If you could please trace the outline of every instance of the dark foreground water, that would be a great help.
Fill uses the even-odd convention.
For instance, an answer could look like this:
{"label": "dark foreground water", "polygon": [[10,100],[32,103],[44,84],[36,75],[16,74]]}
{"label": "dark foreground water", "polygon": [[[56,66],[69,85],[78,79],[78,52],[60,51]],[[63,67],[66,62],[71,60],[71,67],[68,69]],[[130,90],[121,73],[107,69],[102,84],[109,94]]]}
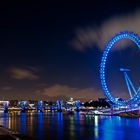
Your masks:
{"label": "dark foreground water", "polygon": [[61,113],[26,113],[10,114],[6,114],[2,113],[1,115],[0,113],[0,125],[2,125],[15,131],[18,131],[23,134],[27,135],[31,137],[31,139],[46,140],[64,140],[62,139],[69,140],[134,140],[140,140],[140,119],[138,118],[123,118],[116,116],[94,116],[96,117],[81,115],[78,112],[74,115],[69,115]]}

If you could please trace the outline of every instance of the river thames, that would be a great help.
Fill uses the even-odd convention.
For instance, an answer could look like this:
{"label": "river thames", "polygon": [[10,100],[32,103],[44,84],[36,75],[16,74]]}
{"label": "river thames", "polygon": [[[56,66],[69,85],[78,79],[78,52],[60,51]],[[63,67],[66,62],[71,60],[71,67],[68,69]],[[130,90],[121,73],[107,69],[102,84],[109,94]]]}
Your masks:
{"label": "river thames", "polygon": [[82,115],[79,113],[75,113],[74,115],[70,115],[61,113],[25,113],[7,114],[1,113],[0,116],[0,125],[2,125],[7,128],[11,129],[16,132],[17,131],[24,135],[28,136],[32,139],[43,140],[65,140],[63,139],[70,140],[133,140],[131,139],[139,140],[140,126],[140,119],[138,118],[125,118],[117,116],[100,116]]}

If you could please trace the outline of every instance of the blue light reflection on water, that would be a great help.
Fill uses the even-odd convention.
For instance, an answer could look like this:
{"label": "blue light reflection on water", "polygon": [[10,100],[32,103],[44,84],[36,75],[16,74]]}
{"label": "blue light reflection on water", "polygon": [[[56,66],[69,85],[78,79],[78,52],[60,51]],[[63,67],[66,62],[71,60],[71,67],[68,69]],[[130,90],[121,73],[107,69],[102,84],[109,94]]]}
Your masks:
{"label": "blue light reflection on water", "polygon": [[8,113],[2,113],[4,114],[0,114],[0,125],[5,126],[7,128],[9,128],[9,120]]}
{"label": "blue light reflection on water", "polygon": [[26,113],[21,113],[20,115],[0,114],[0,125],[2,125],[8,128],[11,128],[12,130],[19,131],[24,134],[28,135],[35,139],[39,139],[42,140],[46,139],[61,140],[65,139],[70,140],[102,140],[131,140],[135,138],[135,140],[139,140],[140,124],[140,119],[136,118],[122,118],[118,116],[94,116],[96,117],[82,115],[78,112],[73,115],[71,115],[60,113],[34,113],[30,114]]}
{"label": "blue light reflection on water", "polygon": [[127,140],[131,140],[135,138],[135,140],[139,140],[140,139],[139,136],[140,128],[139,123],[139,119],[135,118],[122,118],[118,116],[113,116],[111,117],[109,118],[111,119],[106,119],[104,120],[100,130],[102,133],[103,134],[99,136],[100,140]]}
{"label": "blue light reflection on water", "polygon": [[42,136],[43,130],[43,113],[42,112],[38,112],[38,125],[37,129],[38,127],[36,134],[37,139],[43,139],[43,134]]}
{"label": "blue light reflection on water", "polygon": [[57,121],[58,127],[57,125],[58,129],[57,127],[58,133],[58,140],[62,140],[64,137],[63,138],[64,128],[63,124],[64,126],[63,122],[64,124],[63,120],[64,122],[63,113],[62,112],[58,112],[57,115]]}
{"label": "blue light reflection on water", "polygon": [[27,125],[26,120],[27,119],[26,116],[28,114],[24,113],[21,113],[20,116],[20,124],[21,128],[20,126],[20,132],[24,134],[26,134],[27,127],[26,123]]}
{"label": "blue light reflection on water", "polygon": [[[109,119],[105,119],[105,120],[101,129],[103,129],[103,133],[102,138],[104,138],[104,140],[115,140],[116,139],[123,140],[124,133],[123,132],[123,128],[121,124],[121,120],[120,117],[116,116],[115,118],[110,117]],[[117,135],[113,134],[116,133],[115,130],[116,132],[117,130]]]}

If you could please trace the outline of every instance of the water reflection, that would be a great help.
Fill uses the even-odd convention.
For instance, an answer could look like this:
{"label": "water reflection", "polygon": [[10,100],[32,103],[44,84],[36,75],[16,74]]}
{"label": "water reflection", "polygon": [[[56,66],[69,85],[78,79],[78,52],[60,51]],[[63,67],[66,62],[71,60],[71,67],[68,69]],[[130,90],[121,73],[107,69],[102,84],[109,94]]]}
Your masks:
{"label": "water reflection", "polygon": [[62,126],[64,125],[63,122],[64,121],[63,118],[63,113],[62,112],[58,112],[57,115],[57,121],[58,127],[57,125],[58,135],[58,140],[62,140],[63,138],[64,127]]}
{"label": "water reflection", "polygon": [[98,127],[98,116],[96,116],[94,117],[95,123],[95,127]]}
{"label": "water reflection", "polygon": [[[139,129],[137,121],[139,119],[126,118],[122,118],[118,116],[115,116],[110,119],[111,120],[106,119],[105,118],[104,123],[102,127],[103,131],[103,135],[102,137],[106,140],[119,140],[117,139],[122,140],[126,139],[130,140],[128,139],[133,139],[134,136],[136,140],[137,138],[140,139],[134,134],[137,134],[138,131],[140,131],[140,127]],[[134,131],[136,127],[136,132],[133,133],[133,129]]]}
{"label": "water reflection", "polygon": [[99,133],[98,125],[98,121],[99,117],[97,116],[95,116],[94,119],[95,123],[94,134],[95,135],[95,139],[98,139]]}
{"label": "water reflection", "polygon": [[69,116],[69,120],[70,118],[69,123],[69,131],[68,129],[70,137],[73,139],[74,139],[75,135],[74,131],[75,132],[74,118],[73,116]]}
{"label": "water reflection", "polygon": [[20,126],[20,132],[24,134],[26,134],[27,125],[25,124],[27,124],[26,121],[27,118],[26,117],[27,114],[25,113],[21,113],[20,116],[20,124],[21,128]]}
{"label": "water reflection", "polygon": [[4,120],[3,125],[7,127],[9,126],[9,124],[8,113],[5,113],[4,116]]}
{"label": "water reflection", "polygon": [[43,139],[43,134],[42,136],[43,128],[43,113],[42,112],[38,112],[38,126],[36,134],[36,137],[39,139]]}
{"label": "water reflection", "polygon": [[31,112],[28,113],[27,121],[28,127],[27,125],[29,132],[30,136],[34,135],[33,134],[33,130],[34,124],[33,122],[34,114]]}
{"label": "water reflection", "polygon": [[135,140],[139,140],[140,124],[140,119],[134,118],[136,119],[128,118],[123,118],[116,116],[108,117],[110,116],[104,117],[106,116],[86,116],[82,115],[78,112],[73,115],[64,114],[60,112],[61,113],[33,113],[29,112],[31,113],[24,113],[4,114],[0,114],[0,125],[2,125],[15,131],[19,131],[24,134],[28,135],[35,139],[43,140],[46,139],[61,140],[65,139],[70,140],[79,140],[77,139],[83,140],[81,139],[87,140],[85,139],[92,140],[125,140],[123,139],[131,140],[135,137]]}
{"label": "water reflection", "polygon": [[140,129],[140,118],[138,118],[137,122]]}

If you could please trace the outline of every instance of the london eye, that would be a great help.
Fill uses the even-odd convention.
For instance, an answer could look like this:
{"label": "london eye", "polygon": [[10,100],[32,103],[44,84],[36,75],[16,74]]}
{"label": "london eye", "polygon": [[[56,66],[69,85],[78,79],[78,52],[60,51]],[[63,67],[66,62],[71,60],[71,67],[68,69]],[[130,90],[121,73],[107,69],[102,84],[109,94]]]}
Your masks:
{"label": "london eye", "polygon": [[[125,100],[120,100],[112,95],[112,92],[109,87],[107,83],[107,79],[106,72],[107,67],[106,62],[107,64],[109,54],[114,46],[116,47],[115,44],[119,41],[123,39],[127,39],[132,41],[133,42],[137,45],[138,49],[140,49],[140,39],[138,35],[132,32],[125,31],[117,34],[108,42],[103,53],[102,60],[101,58],[100,71],[100,77],[102,88],[106,97],[114,104],[119,106],[134,105],[140,103],[140,86],[137,90],[135,87],[130,77],[129,78],[130,69],[123,68],[119,68],[120,72],[122,72],[124,76],[125,82],[126,85],[128,90],[129,98]],[[131,93],[133,92],[134,94]],[[117,47],[119,47],[118,45]]]}

